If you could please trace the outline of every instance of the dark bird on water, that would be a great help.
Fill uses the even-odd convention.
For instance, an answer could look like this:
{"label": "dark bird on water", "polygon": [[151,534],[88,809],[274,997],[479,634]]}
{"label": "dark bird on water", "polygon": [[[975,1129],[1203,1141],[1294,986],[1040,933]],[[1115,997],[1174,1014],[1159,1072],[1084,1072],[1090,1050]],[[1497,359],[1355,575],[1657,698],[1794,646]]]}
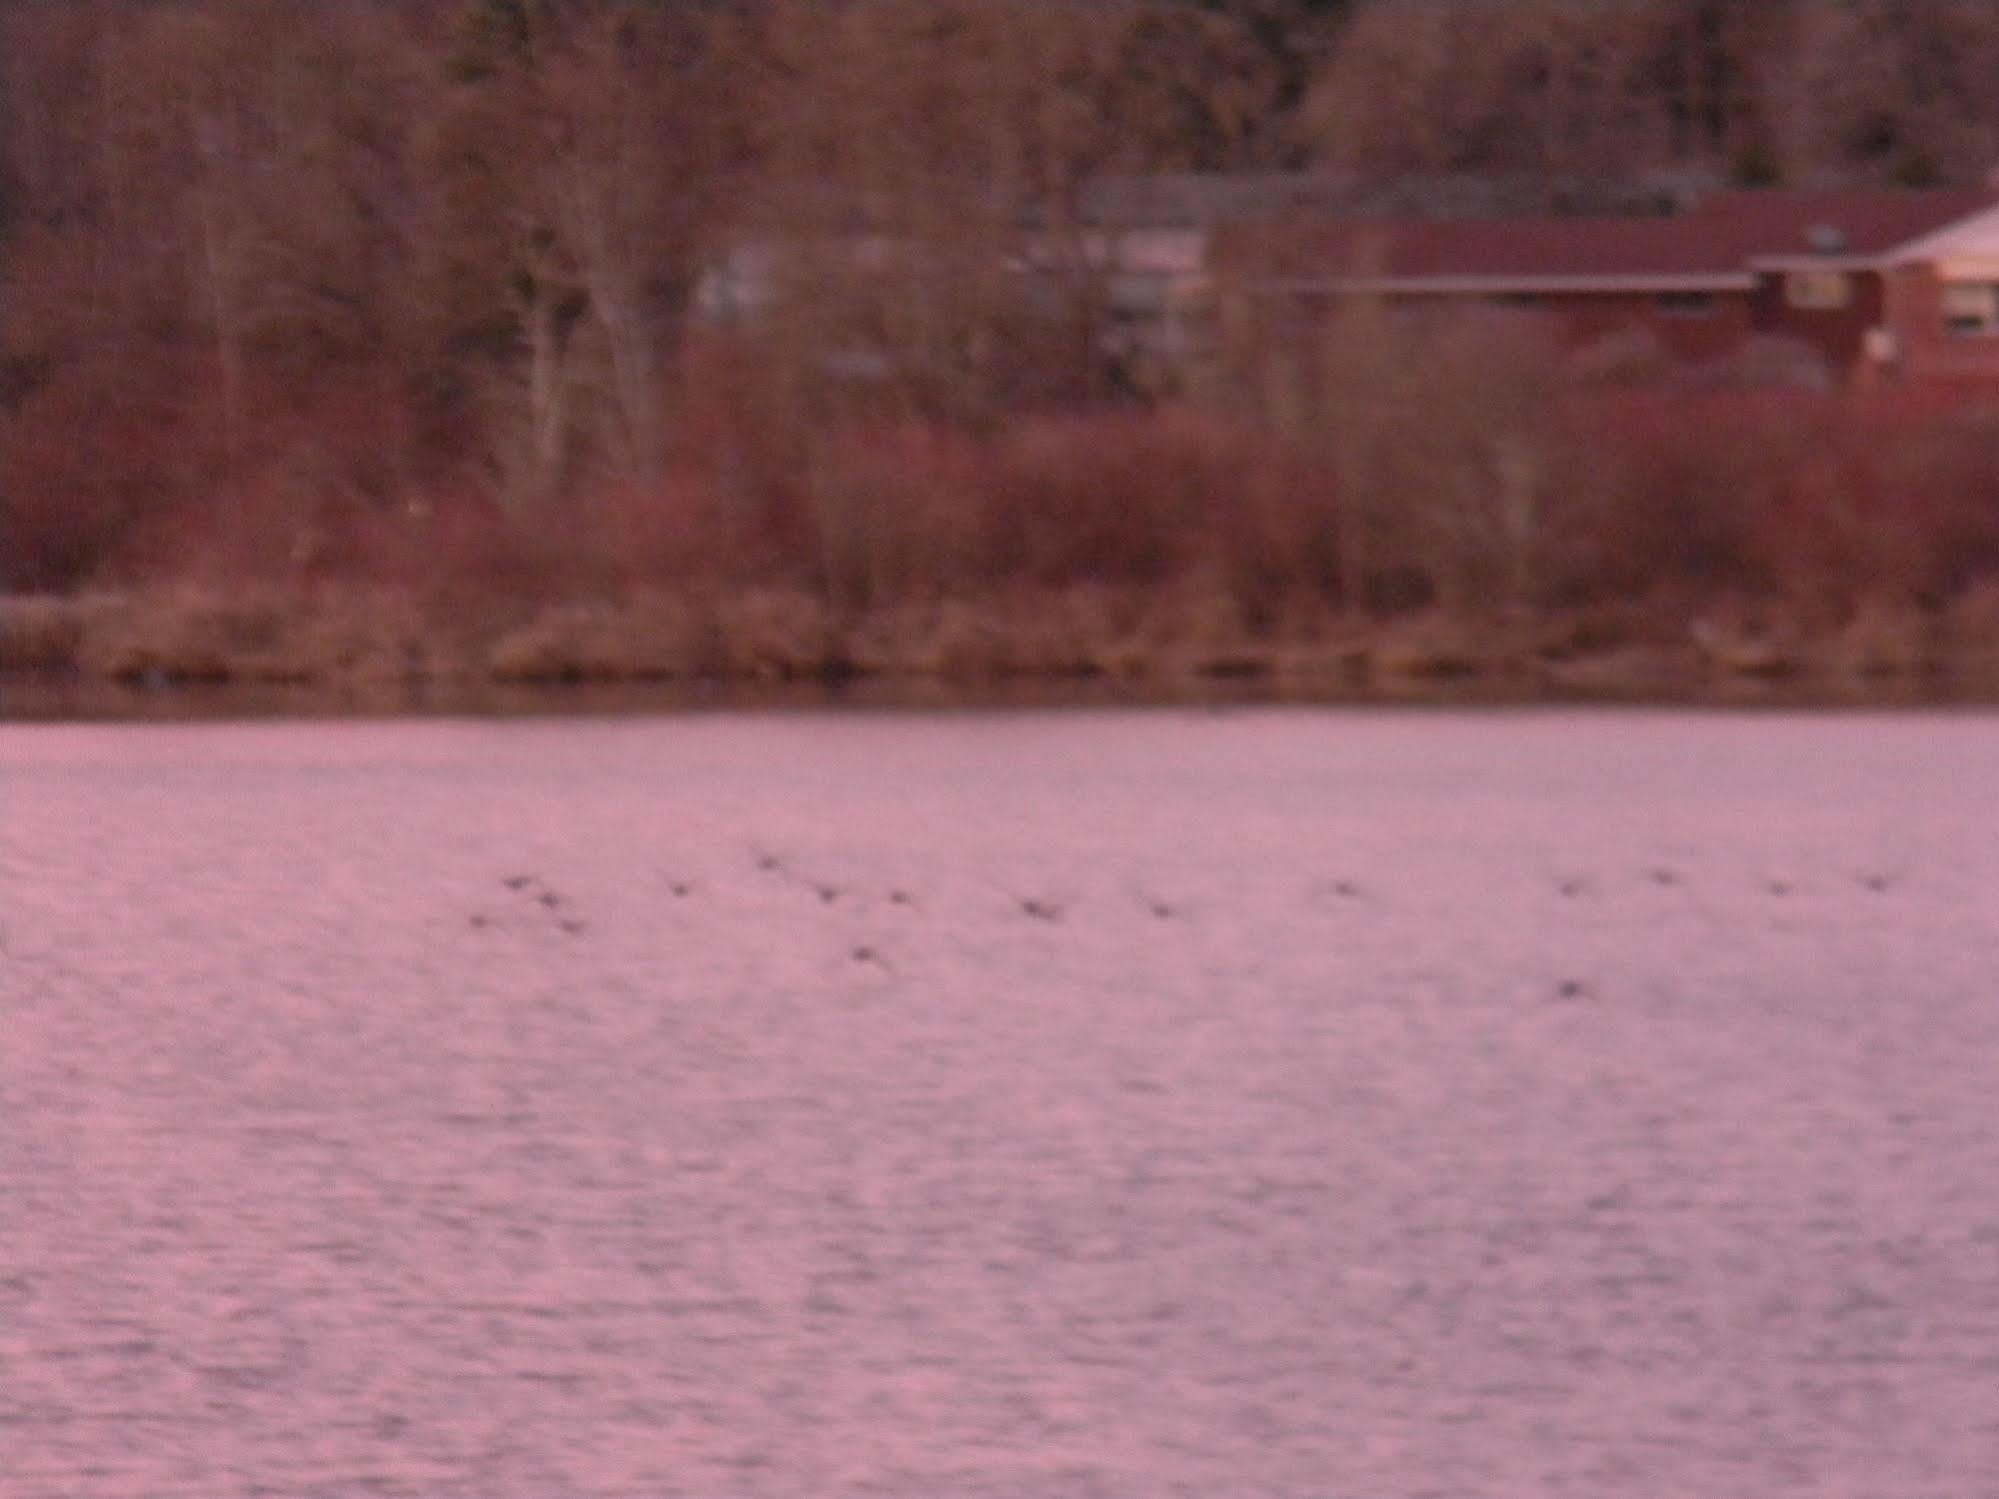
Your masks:
{"label": "dark bird on water", "polygon": [[1032,897],[1018,897],[1017,902],[1023,913],[1031,919],[1051,923],[1061,921],[1065,909],[1058,904]]}
{"label": "dark bird on water", "polygon": [[1593,997],[1589,986],[1577,980],[1570,979],[1561,981],[1556,991],[1558,997],[1564,999],[1576,999]]}
{"label": "dark bird on water", "polygon": [[534,877],[530,875],[513,875],[503,879],[502,883],[508,889],[516,892],[525,890],[534,883]]}

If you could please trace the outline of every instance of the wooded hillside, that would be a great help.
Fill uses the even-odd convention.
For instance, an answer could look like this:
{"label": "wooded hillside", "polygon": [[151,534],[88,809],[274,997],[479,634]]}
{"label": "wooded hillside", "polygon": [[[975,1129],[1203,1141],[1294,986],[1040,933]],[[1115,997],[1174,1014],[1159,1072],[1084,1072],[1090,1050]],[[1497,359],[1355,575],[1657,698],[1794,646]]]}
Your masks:
{"label": "wooded hillside", "polygon": [[[484,569],[521,589],[568,590],[660,577],[779,578],[833,598],[932,592],[1021,570],[1171,574],[1206,526],[1275,528],[1241,586],[1342,593],[1342,559],[1310,444],[1180,414],[1153,434],[1113,424],[1170,490],[1089,520],[1060,494],[1102,456],[1072,425],[1108,401],[1086,286],[1025,318],[1003,252],[1030,217],[1045,237],[1073,227],[1084,184],[1109,172],[1337,169],[1368,175],[1487,172],[1568,184],[1688,167],[1732,183],[1978,183],[1999,158],[1999,6],[1978,0],[840,0],[10,0],[0,6],[0,507],[0,588],[45,589],[156,575],[415,578]],[[695,313],[704,274],[757,235],[810,245],[864,229],[918,254],[864,291],[830,277],[749,339],[705,333]],[[828,357],[857,326],[896,355],[887,397],[857,415],[827,389]],[[1598,535],[1547,586],[1667,568],[1625,516],[1620,562]],[[1727,520],[1729,539],[1683,565],[1750,580],[1775,576],[1761,522]],[[1381,549],[1376,596],[1419,601],[1448,593],[1440,567],[1403,565]],[[1954,434],[1942,463],[1977,497],[1987,451]],[[1235,497],[1183,493],[1254,473],[1265,487],[1246,520]],[[1604,472],[1556,443],[1542,469]],[[1554,393],[1522,425],[1555,429]],[[1580,528],[1614,512],[1577,501]],[[1910,586],[1952,581],[1911,563]],[[997,472],[1012,488],[963,498]]]}

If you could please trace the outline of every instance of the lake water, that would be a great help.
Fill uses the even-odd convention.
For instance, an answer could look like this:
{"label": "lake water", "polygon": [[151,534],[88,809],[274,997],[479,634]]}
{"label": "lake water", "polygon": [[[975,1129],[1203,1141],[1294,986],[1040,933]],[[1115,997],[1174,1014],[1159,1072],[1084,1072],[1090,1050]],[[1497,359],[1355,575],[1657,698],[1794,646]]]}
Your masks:
{"label": "lake water", "polygon": [[1999,1492],[1999,716],[1300,711],[712,716],[636,720],[0,727],[0,1486],[4,1499],[272,1496],[1388,1496],[1612,1495],[1976,1499]]}

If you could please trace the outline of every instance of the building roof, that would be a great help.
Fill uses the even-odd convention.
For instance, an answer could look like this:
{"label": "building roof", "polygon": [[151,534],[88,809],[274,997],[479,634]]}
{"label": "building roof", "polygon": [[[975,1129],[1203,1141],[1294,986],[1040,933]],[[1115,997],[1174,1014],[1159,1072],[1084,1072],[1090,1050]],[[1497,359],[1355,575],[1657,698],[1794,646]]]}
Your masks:
{"label": "building roof", "polygon": [[1720,185],[1707,173],[1690,169],[1662,169],[1614,179],[1527,173],[1433,172],[1375,175],[1346,170],[1317,169],[1301,171],[1109,173],[1084,181],[1075,209],[1082,224],[1108,229],[1209,229],[1228,224],[1285,217],[1433,219],[1494,219],[1546,214],[1665,212]]}
{"label": "building roof", "polygon": [[1359,179],[1351,172],[1272,172],[1244,173],[1179,172],[1099,175],[1083,183],[1076,208],[1081,222],[1094,227],[1125,229],[1208,228],[1227,223],[1286,216],[1351,213]]}
{"label": "building roof", "polygon": [[1868,261],[1882,258],[1904,245],[1994,206],[1999,198],[1990,188],[1977,190],[1802,192],[1736,192],[1720,195],[1688,217],[1696,220],[1711,218],[1719,222],[1733,245],[1740,246],[1745,260],[1843,255]]}
{"label": "building roof", "polygon": [[1991,191],[1885,192],[1738,191],[1715,194],[1684,212],[1650,217],[1441,221],[1379,219],[1310,224],[1295,220],[1243,227],[1223,234],[1216,262],[1277,280],[1355,283],[1516,283],[1526,286],[1577,283],[1676,286],[1746,286],[1759,263],[1844,265],[1875,262],[1902,246],[1999,203]]}

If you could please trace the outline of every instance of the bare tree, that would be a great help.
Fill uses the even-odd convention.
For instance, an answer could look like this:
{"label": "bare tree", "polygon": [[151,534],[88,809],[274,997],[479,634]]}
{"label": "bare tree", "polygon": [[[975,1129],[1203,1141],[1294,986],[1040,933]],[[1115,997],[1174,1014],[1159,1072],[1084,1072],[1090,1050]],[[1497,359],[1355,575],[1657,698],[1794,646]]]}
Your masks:
{"label": "bare tree", "polygon": [[1999,108],[1991,84],[1999,74],[1999,9],[1978,0],[1853,0],[1845,5],[1812,0],[1800,7],[1792,44],[1772,71],[1770,89],[1780,152],[1796,173],[1895,180],[1915,184],[1980,181],[1999,154]]}
{"label": "bare tree", "polygon": [[1448,610],[1529,613],[1541,603],[1564,545],[1563,440],[1556,426],[1565,364],[1550,332],[1531,314],[1494,308],[1432,309],[1382,295],[1368,288],[1379,269],[1379,248],[1362,244],[1347,272],[1350,288],[1332,292],[1316,317],[1294,305],[1283,318],[1297,336],[1286,341],[1252,331],[1249,356],[1260,368],[1264,416],[1291,440],[1327,456],[1338,484],[1328,519],[1342,608],[1352,616],[1370,613],[1387,581],[1404,596],[1412,579]]}
{"label": "bare tree", "polygon": [[742,98],[733,18],[725,12],[602,2],[510,8],[498,21],[486,11],[465,38],[442,118],[445,145],[433,161],[441,186],[457,199],[451,231],[462,245],[461,262],[484,282],[486,301],[510,332],[490,373],[505,490],[520,503],[559,492],[577,455],[600,456],[618,476],[646,487],[658,479],[664,460],[667,369],[704,255],[715,240],[740,170]]}
{"label": "bare tree", "polygon": [[1664,164],[1696,164],[1746,173],[1757,157],[1770,155],[1771,79],[1789,47],[1791,18],[1798,6],[1825,8],[1832,0],[1472,0],[1365,0],[1335,44],[1301,106],[1301,124],[1323,158],[1367,172],[1508,170],[1558,177],[1606,178]]}
{"label": "bare tree", "polygon": [[905,401],[969,413],[1024,395],[1088,399],[1102,390],[1106,288],[1120,261],[1119,228],[1090,213],[1086,188],[1104,174],[1185,165],[1228,153],[1247,140],[1273,89],[1267,64],[1235,18],[1161,0],[1023,7],[1004,0],[860,0],[842,7],[794,4],[771,29],[766,92],[768,166],[759,195],[758,227],[802,281],[789,300],[804,313],[788,326],[843,341],[807,357],[823,365],[858,369],[874,359]]}

